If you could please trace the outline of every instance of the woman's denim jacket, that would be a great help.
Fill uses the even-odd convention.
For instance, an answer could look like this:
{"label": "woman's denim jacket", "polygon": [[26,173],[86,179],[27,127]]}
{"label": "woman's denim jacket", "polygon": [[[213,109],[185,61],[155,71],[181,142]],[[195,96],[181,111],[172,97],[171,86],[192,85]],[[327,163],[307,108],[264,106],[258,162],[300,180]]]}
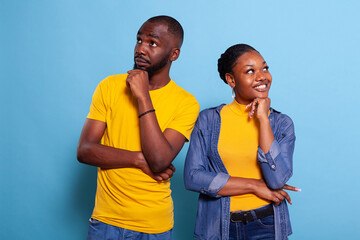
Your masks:
{"label": "woman's denim jacket", "polygon": [[[206,109],[201,112],[199,116],[191,136],[190,144],[185,163],[184,174],[185,187],[189,190],[199,192],[198,209],[194,237],[198,239],[207,240],[227,240],[229,236],[230,212],[230,197],[223,197],[216,194],[227,182],[230,177],[222,161],[218,152],[218,142],[221,124],[220,111],[224,104],[214,108]],[[288,116],[274,110],[270,108],[270,123],[275,139],[272,144],[268,153],[266,155],[259,147],[257,160],[260,164],[265,182],[270,189],[278,189],[282,188],[292,175],[293,164],[292,160],[295,138],[293,122]],[[273,205],[275,222],[275,239],[286,239],[292,233],[286,199],[280,205],[276,206]]]}

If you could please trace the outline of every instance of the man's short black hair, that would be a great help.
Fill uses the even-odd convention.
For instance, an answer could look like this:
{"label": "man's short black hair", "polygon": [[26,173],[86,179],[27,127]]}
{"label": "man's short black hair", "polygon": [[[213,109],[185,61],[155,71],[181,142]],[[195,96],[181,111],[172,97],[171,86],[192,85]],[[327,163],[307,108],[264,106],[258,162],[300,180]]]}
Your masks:
{"label": "man's short black hair", "polygon": [[183,29],[180,23],[175,19],[169,16],[163,15],[159,15],[161,16],[156,16],[149,19],[146,21],[153,23],[165,23],[168,27],[168,33],[172,34],[173,35],[177,38],[179,46],[179,49],[181,46],[183,41],[184,33]]}

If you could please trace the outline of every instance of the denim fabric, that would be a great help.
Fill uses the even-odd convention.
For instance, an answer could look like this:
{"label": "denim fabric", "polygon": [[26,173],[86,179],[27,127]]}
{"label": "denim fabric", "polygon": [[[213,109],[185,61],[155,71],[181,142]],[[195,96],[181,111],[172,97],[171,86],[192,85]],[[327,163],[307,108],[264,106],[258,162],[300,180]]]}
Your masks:
{"label": "denim fabric", "polygon": [[88,233],[87,240],[172,240],[172,230],[163,233],[155,234],[151,234],[143,233],[122,228],[106,224],[100,221],[93,219],[88,220],[90,223]]}
{"label": "denim fabric", "polygon": [[[257,239],[266,240],[271,240],[275,239],[274,215],[269,216],[259,219],[256,218],[255,212],[253,209],[251,212],[255,220],[250,222],[245,223],[241,222],[234,222],[230,221],[229,240],[259,240]],[[267,206],[259,208],[258,210],[267,208],[272,206],[267,205]]]}
{"label": "denim fabric", "polygon": [[[220,111],[224,104],[217,107],[204,110],[200,113],[191,136],[190,144],[185,163],[184,172],[184,177],[185,187],[189,190],[199,192],[198,210],[194,236],[198,239],[208,240],[217,239],[227,240],[229,237],[230,215],[230,197],[223,197],[216,194],[227,182],[230,177],[224,165],[218,152],[218,142],[220,131],[221,122]],[[270,189],[279,189],[287,182],[292,175],[292,158],[294,149],[295,137],[293,122],[288,116],[270,108],[269,120],[275,139],[272,144],[269,152],[265,154],[259,147],[257,159],[261,167],[265,182]],[[274,206],[275,234],[276,239],[285,239],[292,233],[286,200],[277,206]]]}

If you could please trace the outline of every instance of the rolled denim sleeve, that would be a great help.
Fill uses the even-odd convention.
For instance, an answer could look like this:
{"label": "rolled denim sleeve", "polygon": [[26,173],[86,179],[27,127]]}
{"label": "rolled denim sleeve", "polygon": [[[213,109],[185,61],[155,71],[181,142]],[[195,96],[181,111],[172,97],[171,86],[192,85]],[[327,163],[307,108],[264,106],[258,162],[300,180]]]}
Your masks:
{"label": "rolled denim sleeve", "polygon": [[293,171],[293,155],[295,144],[295,137],[294,126],[290,118],[289,118],[283,124],[286,126],[279,127],[279,132],[274,133],[275,138],[271,145],[269,152],[265,154],[259,146],[258,151],[258,162],[260,163],[265,182],[269,188],[274,189],[279,189],[283,187],[292,175]]}
{"label": "rolled denim sleeve", "polygon": [[186,157],[184,171],[184,181],[186,189],[208,195],[208,196],[216,198],[222,197],[216,193],[224,187],[230,177],[227,173],[219,172],[218,173],[213,170],[209,161],[210,161],[207,155],[206,146],[204,136],[199,129],[198,126],[199,123],[197,122],[191,135],[189,149]]}

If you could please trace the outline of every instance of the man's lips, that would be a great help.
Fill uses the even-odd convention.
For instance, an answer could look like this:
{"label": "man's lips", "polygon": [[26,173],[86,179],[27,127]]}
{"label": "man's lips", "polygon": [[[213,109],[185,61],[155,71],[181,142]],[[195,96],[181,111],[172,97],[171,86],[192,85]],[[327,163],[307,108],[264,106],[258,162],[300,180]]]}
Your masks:
{"label": "man's lips", "polygon": [[137,66],[142,66],[150,64],[150,61],[140,56],[136,57],[134,59]]}

